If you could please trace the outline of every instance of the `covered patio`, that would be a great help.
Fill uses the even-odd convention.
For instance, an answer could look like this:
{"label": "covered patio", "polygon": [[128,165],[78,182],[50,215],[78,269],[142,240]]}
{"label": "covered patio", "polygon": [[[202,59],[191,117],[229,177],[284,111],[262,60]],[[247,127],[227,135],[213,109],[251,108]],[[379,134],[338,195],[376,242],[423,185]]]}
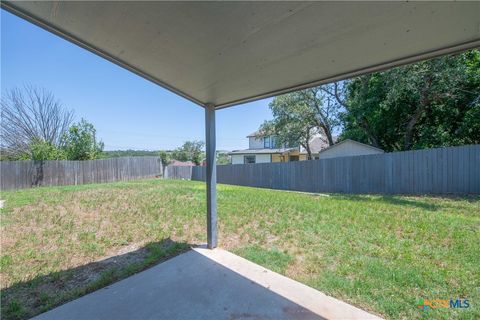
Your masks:
{"label": "covered patio", "polygon": [[207,248],[197,248],[129,278],[41,315],[38,319],[104,319],[108,318],[141,319],[175,318],[270,319],[372,319],[377,317],[261,267],[220,249],[213,249],[218,246],[216,200],[216,153],[215,114],[217,110],[260,99],[442,55],[449,54],[480,46],[480,2],[461,3],[357,2],[236,2],[232,3],[212,2],[44,2],[2,1],[3,8],[190,100],[205,109],[205,135],[207,159]]}
{"label": "covered patio", "polygon": [[316,290],[271,271],[222,249],[192,248],[193,249],[145,271],[35,317],[39,320],[64,319],[198,319],[330,319],[381,319],[375,316],[341,301],[325,295]]}

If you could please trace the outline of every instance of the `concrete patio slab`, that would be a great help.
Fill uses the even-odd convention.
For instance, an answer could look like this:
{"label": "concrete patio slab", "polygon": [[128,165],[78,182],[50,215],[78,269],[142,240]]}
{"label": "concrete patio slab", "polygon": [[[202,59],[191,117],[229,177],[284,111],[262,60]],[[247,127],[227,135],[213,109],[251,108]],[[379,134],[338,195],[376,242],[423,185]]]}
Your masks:
{"label": "concrete patio slab", "polygon": [[33,318],[38,320],[67,319],[204,319],[315,319],[381,319],[376,316],[326,295],[314,289],[278,274],[224,250],[218,249],[210,250],[202,248],[196,248],[142,272]]}

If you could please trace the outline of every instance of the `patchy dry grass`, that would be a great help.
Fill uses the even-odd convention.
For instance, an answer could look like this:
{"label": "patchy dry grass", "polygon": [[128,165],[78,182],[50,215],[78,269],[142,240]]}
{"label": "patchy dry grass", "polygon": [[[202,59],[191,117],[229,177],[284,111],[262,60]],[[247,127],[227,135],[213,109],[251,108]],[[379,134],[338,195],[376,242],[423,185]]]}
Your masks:
{"label": "patchy dry grass", "polygon": [[[332,195],[328,197],[316,195],[219,185],[219,212],[220,246],[343,300],[391,319],[404,318],[474,319],[480,317],[479,243],[480,237],[480,198],[455,198],[360,196]],[[2,198],[7,200],[1,216],[1,253],[2,319],[26,318],[139,271],[161,260],[185,250],[188,246],[205,242],[205,193],[203,184],[187,181],[144,180],[135,182],[33,189],[2,193]],[[415,308],[419,298],[434,299],[469,298],[471,307],[465,310],[440,309],[423,312]]]}

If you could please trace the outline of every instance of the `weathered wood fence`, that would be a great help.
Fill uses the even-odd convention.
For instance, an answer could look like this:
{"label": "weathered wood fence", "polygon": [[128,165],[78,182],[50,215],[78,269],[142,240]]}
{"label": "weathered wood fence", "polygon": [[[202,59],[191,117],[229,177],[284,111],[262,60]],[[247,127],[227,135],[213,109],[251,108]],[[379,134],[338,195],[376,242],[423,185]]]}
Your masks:
{"label": "weathered wood fence", "polygon": [[[217,166],[217,179],[218,183],[276,189],[313,192],[357,193],[400,194],[480,194],[480,145],[464,146],[389,153],[376,155],[360,156],[295,162],[230,165]],[[177,178],[205,181],[205,167],[193,167],[189,177],[187,170]]]}
{"label": "weathered wood fence", "polygon": [[[464,146],[390,153],[377,155],[361,156],[295,162],[234,165],[217,165],[217,179],[219,183],[276,189],[315,192],[402,194],[480,194],[480,145]],[[162,165],[159,157],[124,157],[86,161],[18,161],[12,162],[0,161],[0,190],[25,188],[41,186],[71,185],[120,181],[162,176]],[[168,166],[165,171],[165,178],[205,181],[205,167],[182,167]]]}
{"label": "weathered wood fence", "polygon": [[41,186],[75,185],[93,183],[99,183],[130,180],[160,176],[162,175],[162,164],[159,157],[120,157],[116,158],[82,161],[0,161],[0,184],[1,190],[27,188]]}
{"label": "weathered wood fence", "polygon": [[183,179],[187,180],[191,180],[192,176],[192,171],[194,167],[192,166],[178,166],[168,165],[170,166],[166,166],[164,176],[165,179],[178,179],[182,180]]}

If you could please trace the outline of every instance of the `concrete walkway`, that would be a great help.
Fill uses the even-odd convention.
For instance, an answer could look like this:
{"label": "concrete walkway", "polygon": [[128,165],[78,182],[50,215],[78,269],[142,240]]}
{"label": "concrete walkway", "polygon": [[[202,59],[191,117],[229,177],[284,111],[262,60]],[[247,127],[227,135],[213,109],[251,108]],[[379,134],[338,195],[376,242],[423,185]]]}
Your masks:
{"label": "concrete walkway", "polygon": [[233,320],[246,319],[250,320],[313,319],[380,319],[375,316],[304,285],[262,267],[226,251],[219,249],[211,250],[200,248],[194,249],[114,284],[61,306],[34,318],[39,320],[66,319],[119,319],[131,320],[138,319],[222,319]]}

